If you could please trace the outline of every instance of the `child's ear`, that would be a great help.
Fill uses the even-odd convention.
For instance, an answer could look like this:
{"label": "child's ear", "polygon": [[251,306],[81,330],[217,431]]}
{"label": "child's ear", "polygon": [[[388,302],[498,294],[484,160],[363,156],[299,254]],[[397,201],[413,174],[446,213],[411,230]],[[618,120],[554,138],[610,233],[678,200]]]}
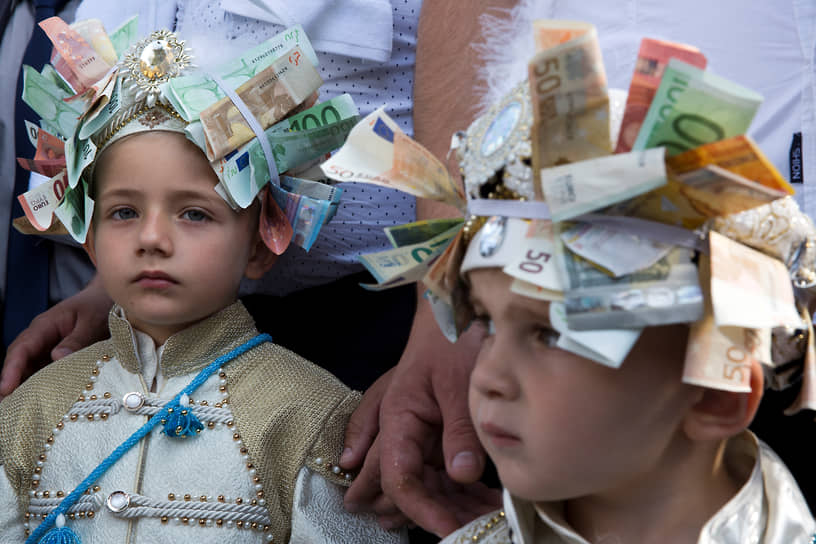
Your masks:
{"label": "child's ear", "polygon": [[697,402],[689,409],[683,422],[683,428],[686,435],[693,440],[719,440],[728,438],[737,434],[746,428],[753,419],[763,394],[763,374],[759,362],[755,360],[749,367],[745,367],[745,371],[750,371],[750,382],[751,391],[747,393],[732,392],[710,388],[704,388]]}
{"label": "child's ear", "polygon": [[249,279],[259,279],[263,277],[267,271],[269,271],[279,257],[269,249],[266,245],[258,232],[255,232],[253,239],[253,245],[251,249],[250,257],[247,263],[244,274]]}

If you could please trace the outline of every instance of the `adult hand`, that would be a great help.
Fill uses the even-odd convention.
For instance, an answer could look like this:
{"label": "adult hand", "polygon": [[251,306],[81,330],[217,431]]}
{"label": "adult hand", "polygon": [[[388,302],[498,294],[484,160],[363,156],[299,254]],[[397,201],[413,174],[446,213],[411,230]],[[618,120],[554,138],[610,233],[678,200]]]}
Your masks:
{"label": "adult hand", "polygon": [[96,275],[83,290],[71,297],[62,301],[36,317],[27,328],[9,346],[0,377],[0,398],[9,394],[27,377],[49,362],[66,356],[75,351],[107,337],[107,316],[112,303],[102,287],[100,279]]}
{"label": "adult hand", "polygon": [[421,300],[407,347],[398,365],[371,387],[349,424],[341,466],[350,469],[363,467],[345,497],[346,507],[351,511],[366,509],[377,513],[382,524],[390,528],[402,523],[405,516],[423,528],[440,536],[446,535],[477,516],[495,509],[500,505],[500,493],[477,482],[484,468],[485,454],[478,441],[469,416],[467,402],[468,383],[478,345],[478,332],[465,333],[455,345],[448,342],[439,331],[426,301]]}

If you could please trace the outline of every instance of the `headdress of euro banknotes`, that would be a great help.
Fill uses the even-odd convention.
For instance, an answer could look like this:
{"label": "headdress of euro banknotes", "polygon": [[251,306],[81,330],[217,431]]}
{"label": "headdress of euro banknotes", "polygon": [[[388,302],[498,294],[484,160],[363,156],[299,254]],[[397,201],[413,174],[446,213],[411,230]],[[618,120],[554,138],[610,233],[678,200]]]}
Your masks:
{"label": "headdress of euro banknotes", "polygon": [[[39,72],[25,65],[23,99],[41,118],[39,126],[29,122],[27,128],[37,152],[33,159],[18,159],[23,166],[49,179],[19,198],[27,217],[14,221],[21,231],[35,233],[64,233],[59,224],[51,225],[54,214],[76,242],[85,243],[93,210],[90,188],[95,163],[105,149],[124,137],[148,131],[181,132],[204,152],[219,180],[215,190],[234,208],[246,208],[258,197],[261,201],[260,233],[268,247],[280,255],[292,240],[309,250],[323,224],[334,216],[343,190],[330,185],[277,173],[306,170],[342,143],[360,116],[348,94],[315,105],[316,92],[322,81],[316,69],[317,58],[302,28],[295,26],[222,65],[203,70],[194,65],[190,46],[173,33],[161,29],[142,39],[135,39],[136,17],[109,35],[98,20],[82,21],[69,25],[56,16],[39,23],[54,44],[52,62]],[[206,66],[206,59],[195,59]]]}
{"label": "headdress of euro banknotes", "polygon": [[[753,358],[763,364],[770,385],[779,389],[801,381],[801,394],[791,409],[816,408],[816,353],[807,305],[816,290],[816,229],[789,195],[793,190],[745,133],[761,96],[692,65],[704,63],[702,53],[689,46],[645,39],[638,64],[665,71],[662,79],[652,80],[652,105],[637,104],[648,81],[636,72],[629,95],[608,91],[595,29],[590,24],[562,21],[536,21],[537,54],[529,61],[529,76],[452,141],[464,180],[464,191],[432,154],[405,136],[381,109],[372,113],[354,128],[342,149],[321,166],[329,177],[385,185],[458,206],[464,218],[434,220],[385,229],[394,249],[360,257],[379,282],[364,287],[380,289],[422,280],[442,331],[453,341],[474,316],[467,300],[467,271],[496,266],[514,278],[513,292],[550,302],[551,323],[560,334],[557,346],[609,366],[619,367],[645,326],[684,322],[691,324],[683,379],[689,383],[735,391],[750,391],[748,365]],[[618,132],[637,135],[636,142],[617,142]],[[667,51],[688,61],[668,60]],[[657,42],[659,54],[648,49]]]}

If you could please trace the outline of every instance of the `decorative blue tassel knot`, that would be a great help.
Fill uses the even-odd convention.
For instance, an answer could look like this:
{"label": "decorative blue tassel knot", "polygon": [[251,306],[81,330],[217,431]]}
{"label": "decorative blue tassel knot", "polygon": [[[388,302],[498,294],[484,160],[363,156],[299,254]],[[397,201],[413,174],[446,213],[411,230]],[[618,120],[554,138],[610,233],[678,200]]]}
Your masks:
{"label": "decorative blue tassel knot", "polygon": [[197,436],[203,430],[204,426],[194,414],[191,408],[187,407],[189,399],[185,393],[180,399],[169,408],[167,417],[162,419],[161,422],[164,426],[164,434],[173,438],[184,438]]}
{"label": "decorative blue tassel knot", "polygon": [[65,516],[61,514],[56,518],[55,527],[50,530],[39,540],[39,544],[81,544],[81,541],[78,535],[72,530],[65,526]]}

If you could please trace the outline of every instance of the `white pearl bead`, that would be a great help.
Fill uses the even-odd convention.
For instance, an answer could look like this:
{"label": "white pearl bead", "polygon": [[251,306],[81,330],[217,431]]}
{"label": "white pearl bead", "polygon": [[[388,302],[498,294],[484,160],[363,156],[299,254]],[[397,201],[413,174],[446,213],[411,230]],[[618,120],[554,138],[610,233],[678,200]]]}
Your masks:
{"label": "white pearl bead", "polygon": [[335,465],[332,468],[333,473],[338,474],[341,472],[341,468],[339,466]]}
{"label": "white pearl bead", "polygon": [[262,485],[260,484],[255,484],[255,489],[259,491],[262,490]]}
{"label": "white pearl bead", "polygon": [[258,499],[258,502],[257,500],[259,506],[264,506],[266,503],[265,499],[261,498],[262,499]]}
{"label": "white pearl bead", "polygon": [[38,460],[36,463],[36,466],[41,467],[45,466],[43,462]]}
{"label": "white pearl bead", "polygon": [[318,465],[322,465],[323,463],[323,458],[319,457],[315,459],[315,463]]}
{"label": "white pearl bead", "polygon": [[47,451],[51,449],[51,445],[49,444],[45,444],[43,449]]}
{"label": "white pearl bead", "polygon": [[211,519],[207,519],[205,523],[207,527],[212,527],[213,525],[213,521]]}
{"label": "white pearl bead", "polygon": [[97,377],[95,376],[91,376],[90,378],[90,382],[92,382],[92,383],[97,381]]}
{"label": "white pearl bead", "polygon": [[250,476],[255,476],[257,472],[257,470],[253,468],[254,469],[250,469],[249,472]]}
{"label": "white pearl bead", "polygon": [[274,537],[273,536],[272,534],[268,534],[267,536],[266,534],[266,541],[268,542],[272,542]]}
{"label": "white pearl bead", "polygon": [[181,523],[181,519],[178,517],[174,517],[173,519],[173,523],[176,525],[180,525]]}
{"label": "white pearl bead", "polygon": [[229,520],[228,522],[227,520],[226,527],[229,528],[233,528],[234,524],[235,523],[231,520]]}
{"label": "white pearl bead", "polygon": [[224,497],[225,502],[228,503],[232,502],[232,498],[228,495]]}

